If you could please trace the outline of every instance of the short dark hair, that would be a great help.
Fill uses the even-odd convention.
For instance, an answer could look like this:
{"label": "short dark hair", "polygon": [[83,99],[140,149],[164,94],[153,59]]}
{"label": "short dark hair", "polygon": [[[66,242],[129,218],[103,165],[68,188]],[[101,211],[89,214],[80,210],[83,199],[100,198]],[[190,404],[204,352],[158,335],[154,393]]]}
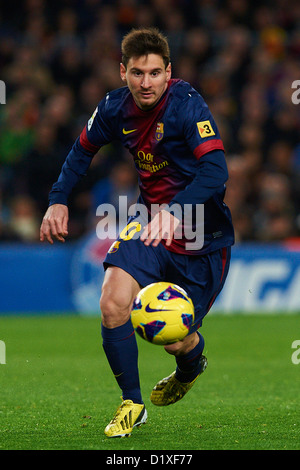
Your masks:
{"label": "short dark hair", "polygon": [[126,69],[129,59],[132,57],[139,57],[153,53],[161,56],[164,62],[166,68],[170,62],[170,52],[167,38],[156,28],[142,28],[136,29],[134,28],[124,36],[121,47],[122,55],[122,62]]}

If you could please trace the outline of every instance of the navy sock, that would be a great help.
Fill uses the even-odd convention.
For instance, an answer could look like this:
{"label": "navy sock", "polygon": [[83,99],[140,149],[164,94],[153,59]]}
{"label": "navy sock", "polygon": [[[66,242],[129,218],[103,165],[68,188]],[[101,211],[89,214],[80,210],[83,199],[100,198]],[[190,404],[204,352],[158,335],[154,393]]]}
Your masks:
{"label": "navy sock", "polygon": [[123,400],[129,399],[136,403],[143,403],[140,387],[138,365],[138,351],[135,334],[132,325],[130,318],[126,323],[118,327],[110,329],[103,326],[102,327],[103,348],[113,373],[122,392],[122,396]]}
{"label": "navy sock", "polygon": [[193,381],[200,372],[201,370],[201,365],[200,360],[204,347],[204,338],[198,331],[197,333],[199,337],[199,341],[197,345],[190,351],[186,354],[181,356],[177,356],[176,359],[177,366],[176,371],[176,377],[180,382],[187,383]]}

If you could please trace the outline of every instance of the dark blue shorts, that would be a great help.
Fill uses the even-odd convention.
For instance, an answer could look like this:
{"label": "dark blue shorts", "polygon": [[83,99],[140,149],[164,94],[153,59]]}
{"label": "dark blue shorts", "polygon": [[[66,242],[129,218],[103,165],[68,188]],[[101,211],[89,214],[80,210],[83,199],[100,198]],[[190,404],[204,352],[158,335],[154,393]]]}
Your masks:
{"label": "dark blue shorts", "polygon": [[163,281],[175,283],[185,289],[192,300],[195,308],[195,320],[190,332],[191,333],[197,330],[202,324],[203,319],[210,309],[217,296],[220,292],[223,286],[227,276],[230,262],[231,248],[227,247],[218,250],[204,255],[191,255],[178,254],[170,251],[161,243],[156,247],[146,246],[139,237],[125,240],[119,238],[112,246],[108,252],[104,261],[104,266],[105,270],[110,264],[121,268],[128,273],[143,287],[151,283]]}

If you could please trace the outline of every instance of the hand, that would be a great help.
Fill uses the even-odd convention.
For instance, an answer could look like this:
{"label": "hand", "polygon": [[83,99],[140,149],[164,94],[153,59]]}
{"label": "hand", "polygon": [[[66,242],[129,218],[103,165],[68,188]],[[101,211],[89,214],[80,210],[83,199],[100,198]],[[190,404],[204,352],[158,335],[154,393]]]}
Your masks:
{"label": "hand", "polygon": [[53,244],[53,237],[61,242],[65,242],[65,238],[68,234],[68,218],[69,220],[68,211],[68,207],[64,205],[60,204],[54,204],[48,208],[43,219],[40,229],[40,241],[42,242],[46,239],[49,243]]}
{"label": "hand", "polygon": [[169,212],[165,210],[160,210],[153,218],[145,227],[140,239],[146,244],[144,245],[149,246],[153,241],[152,246],[156,247],[160,243],[162,239],[166,239],[166,245],[170,246],[172,242],[176,228],[177,228],[180,222],[174,215]]}

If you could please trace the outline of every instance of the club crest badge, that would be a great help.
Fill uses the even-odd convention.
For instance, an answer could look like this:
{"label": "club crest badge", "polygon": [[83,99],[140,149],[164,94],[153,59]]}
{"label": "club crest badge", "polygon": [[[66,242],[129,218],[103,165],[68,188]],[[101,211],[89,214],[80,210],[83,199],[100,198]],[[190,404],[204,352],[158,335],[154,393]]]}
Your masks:
{"label": "club crest badge", "polygon": [[120,243],[120,241],[115,241],[111,246],[108,251],[108,253],[114,253],[118,250]]}
{"label": "club crest badge", "polygon": [[160,122],[159,123],[158,121],[156,130],[155,135],[155,137],[157,141],[163,140],[162,139],[164,135],[164,124]]}

